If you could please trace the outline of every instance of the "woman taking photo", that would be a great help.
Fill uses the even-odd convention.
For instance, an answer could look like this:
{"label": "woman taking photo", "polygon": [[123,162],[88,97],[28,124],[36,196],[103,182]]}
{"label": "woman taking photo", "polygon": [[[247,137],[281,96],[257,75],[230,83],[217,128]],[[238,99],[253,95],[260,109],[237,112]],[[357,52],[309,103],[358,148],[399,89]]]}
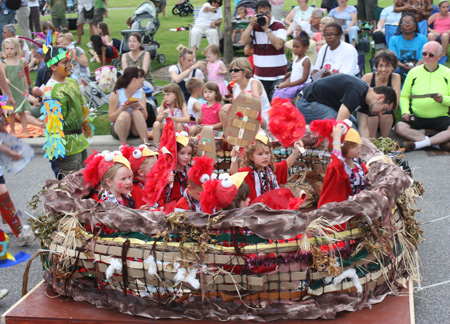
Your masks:
{"label": "woman taking photo", "polygon": [[[268,117],[267,112],[270,108],[270,102],[262,84],[259,80],[252,78],[252,68],[247,58],[243,57],[232,60],[230,66],[230,70],[231,78],[235,83],[233,87],[233,100],[237,98],[242,91],[249,92],[261,101],[261,107],[262,127],[267,129],[268,123]],[[230,104],[223,106],[219,114],[222,123],[225,121],[227,113],[231,106]]]}
{"label": "woman taking photo", "polygon": [[[377,53],[374,59],[374,65],[376,72],[365,74],[362,78],[371,88],[379,86],[387,86],[391,87],[396,91],[397,97],[397,104],[394,106],[397,107],[400,96],[401,78],[398,73],[393,73],[397,66],[398,60],[394,52],[387,50],[382,50]],[[377,138],[378,128],[382,137],[389,137],[392,128],[394,123],[393,109],[380,115],[368,117],[368,126],[370,138]],[[358,126],[360,123],[360,114],[358,114]]]}
{"label": "woman taking photo", "polygon": [[179,59],[178,64],[170,66],[169,72],[172,82],[178,84],[182,91],[186,101],[186,103],[189,99],[190,95],[186,87],[186,81],[193,77],[197,77],[204,80],[204,76],[201,69],[205,69],[206,63],[203,61],[197,61],[194,65],[194,52],[190,49],[182,45],[178,45],[177,50],[179,53]]}
{"label": "woman taking photo", "polygon": [[137,66],[143,69],[145,73],[144,79],[153,85],[153,82],[151,72],[151,60],[150,53],[144,50],[144,48],[142,45],[142,38],[140,34],[136,32],[129,34],[128,44],[131,51],[122,56],[122,67],[125,71],[126,67]]}
{"label": "woman taking photo", "polygon": [[140,138],[144,144],[148,142],[147,137],[147,126],[146,122],[148,115],[146,107],[146,98],[144,90],[142,88],[143,86],[145,71],[137,67],[129,67],[124,70],[123,75],[118,78],[116,85],[110,97],[109,112],[109,117],[111,124],[111,134],[114,138],[119,139],[121,143],[126,143],[127,138],[131,136]]}

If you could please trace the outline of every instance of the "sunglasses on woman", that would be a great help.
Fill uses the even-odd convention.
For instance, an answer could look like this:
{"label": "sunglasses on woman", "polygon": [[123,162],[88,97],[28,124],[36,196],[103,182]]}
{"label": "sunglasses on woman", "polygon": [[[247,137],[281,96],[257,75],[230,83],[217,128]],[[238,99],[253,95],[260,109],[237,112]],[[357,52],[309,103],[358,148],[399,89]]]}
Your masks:
{"label": "sunglasses on woman", "polygon": [[232,73],[232,72],[237,73],[241,71],[243,71],[243,69],[235,68],[233,69],[229,69],[229,72]]}

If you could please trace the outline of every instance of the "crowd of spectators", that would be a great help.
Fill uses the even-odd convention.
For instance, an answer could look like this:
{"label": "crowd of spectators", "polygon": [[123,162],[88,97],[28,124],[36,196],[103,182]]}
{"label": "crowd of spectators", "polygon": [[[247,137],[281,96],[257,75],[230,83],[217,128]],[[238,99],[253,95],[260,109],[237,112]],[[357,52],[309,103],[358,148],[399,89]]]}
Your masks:
{"label": "crowd of spectators", "polygon": [[[249,10],[246,19],[247,27],[240,30],[240,42],[251,55],[248,59],[248,64],[239,60],[233,60],[228,78],[233,82],[231,101],[242,90],[251,92],[262,101],[264,115],[273,96],[287,76],[290,83],[294,83],[292,76],[303,75],[294,102],[310,121],[331,116],[336,118],[355,117],[355,124],[363,137],[390,136],[396,120],[393,110],[399,106],[404,117],[397,115],[397,120],[402,119],[395,129],[398,134],[413,142],[419,138],[404,130],[409,121],[407,111],[417,118],[414,107],[426,101],[425,99],[399,100],[407,90],[411,70],[417,78],[424,78],[427,73],[417,73],[422,68],[429,72],[425,59],[433,59],[442,63],[446,61],[450,31],[449,2],[444,0],[433,8],[432,0],[398,0],[382,10],[378,22],[374,15],[375,1],[359,1],[356,7],[348,4],[348,0],[338,0],[329,6],[324,2],[326,9],[310,7],[307,0],[298,0],[298,4],[281,21],[277,9],[284,1],[259,0],[254,11]],[[171,81],[180,87],[187,103],[191,94],[185,84],[192,78],[206,79],[208,73],[206,63],[196,58],[202,37],[206,37],[209,45],[220,45],[220,27],[222,23],[222,0],[207,0],[200,9],[198,16],[189,32],[190,48],[179,46],[179,62],[168,69]],[[91,42],[99,62],[104,64],[118,57],[110,37],[95,27],[108,15],[105,0],[80,0],[78,7],[77,34],[76,44],[81,43],[84,24],[90,24]],[[31,34],[30,30],[40,31],[39,14],[34,1],[22,1],[22,6],[30,9],[9,10],[2,1],[2,13],[0,23],[3,38],[16,36],[10,24],[16,17],[23,35]],[[131,34],[128,41],[131,51],[121,57],[123,68],[137,66],[144,71],[145,80],[152,83],[150,54],[142,48],[143,42],[139,34]],[[361,26],[368,27],[373,37],[372,46],[376,49],[384,48],[371,61],[373,72],[364,73],[362,61],[364,54],[357,45],[362,35]],[[73,61],[73,70],[84,77],[90,75],[88,59],[81,47],[73,46],[70,50]],[[36,86],[45,85],[45,66],[42,62],[42,54],[33,47],[30,53],[26,42],[22,42],[24,56],[28,61],[31,55],[40,71]],[[117,128],[123,123],[113,108],[112,119],[114,134],[122,140],[130,135],[142,137],[143,131],[127,123],[125,132]],[[60,13],[65,1],[49,0],[52,10],[52,20],[56,25],[52,33],[67,26],[64,12]],[[433,108],[446,101],[448,93],[436,86],[441,91],[438,96],[430,87],[428,101],[434,101]],[[71,47],[72,39],[61,35],[55,38],[55,44]],[[418,118],[449,118],[448,113],[427,114],[423,117],[419,108]],[[304,56],[308,57],[309,77],[303,78]],[[293,44],[302,44],[301,58],[297,57]],[[393,90],[389,94],[376,92],[384,86]],[[375,103],[385,104],[381,110],[369,108]],[[419,91],[413,87],[414,95],[426,95],[424,88]],[[317,104],[324,108],[323,112],[309,108]],[[446,127],[444,123],[434,129],[441,132]],[[24,23],[22,15],[29,12],[29,19]],[[445,66],[439,64],[436,70],[447,71]],[[441,144],[441,140],[432,139],[431,145]],[[287,74],[301,65],[302,70]],[[425,51],[426,44],[431,44],[431,51]],[[267,127],[267,117],[263,116],[263,123]],[[292,51],[292,64],[287,56]],[[344,85],[350,88],[337,92]],[[335,96],[325,95],[330,90]],[[412,85],[420,83],[413,78]],[[427,53],[433,56],[422,57]]]}

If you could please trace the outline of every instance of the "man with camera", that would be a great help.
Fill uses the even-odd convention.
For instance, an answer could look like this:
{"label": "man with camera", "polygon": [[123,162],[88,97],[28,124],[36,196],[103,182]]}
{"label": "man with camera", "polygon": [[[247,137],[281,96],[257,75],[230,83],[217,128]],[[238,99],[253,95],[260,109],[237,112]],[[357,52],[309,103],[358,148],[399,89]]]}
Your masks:
{"label": "man with camera", "polygon": [[[432,41],[424,44],[422,55],[424,64],[416,67],[410,70],[407,76],[402,89],[400,97],[400,105],[402,116],[402,120],[398,122],[395,128],[396,135],[409,139],[402,144],[406,151],[411,151],[424,148],[430,146],[446,151],[450,151],[450,116],[449,112],[450,100],[450,69],[438,63],[443,53],[442,47],[437,41]],[[431,129],[437,133],[429,137],[425,135],[420,131],[422,129]]]}
{"label": "man with camera", "polygon": [[282,23],[275,20],[271,14],[271,4],[266,0],[259,0],[256,5],[256,14],[250,18],[250,22],[248,26],[241,36],[241,42],[244,46],[253,41],[254,55],[254,77],[261,81],[268,96],[269,100],[271,100],[275,87],[282,82],[287,72],[287,62],[284,50],[284,45],[286,38],[286,29]]}

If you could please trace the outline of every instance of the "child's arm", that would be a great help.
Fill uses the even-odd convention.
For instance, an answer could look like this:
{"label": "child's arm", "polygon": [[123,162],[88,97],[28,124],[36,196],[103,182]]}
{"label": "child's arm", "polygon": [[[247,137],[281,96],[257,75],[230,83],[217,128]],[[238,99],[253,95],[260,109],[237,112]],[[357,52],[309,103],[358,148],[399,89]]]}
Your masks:
{"label": "child's arm", "polygon": [[218,72],[216,73],[219,75],[225,75],[229,72],[228,71],[225,65],[221,60],[220,63],[221,62],[220,64],[220,68]]}
{"label": "child's arm", "polygon": [[23,57],[21,60],[20,58],[21,64],[22,74],[24,77],[22,78],[24,82],[24,90],[25,88],[23,95],[26,98],[28,98],[28,89],[27,78],[25,76],[25,68],[27,65],[27,63],[25,59]]}
{"label": "child's arm", "polygon": [[183,117],[178,117],[172,118],[174,122],[179,123],[189,123],[190,119],[188,112],[186,103],[183,103],[182,112],[183,113]]}
{"label": "child's arm", "polygon": [[21,155],[16,151],[11,149],[11,148],[4,144],[1,144],[0,147],[0,153],[2,153],[6,154],[10,156],[12,160],[16,161],[21,159]]}
{"label": "child's arm", "polygon": [[163,122],[166,117],[167,117],[168,113],[166,110],[165,105],[165,101],[163,100],[160,107],[158,108],[157,117],[156,115],[156,120],[159,122]]}
{"label": "child's arm", "polygon": [[299,147],[304,147],[303,141],[299,140],[295,142],[294,143],[294,152],[286,159],[287,167],[288,169],[292,167],[293,166],[300,155],[301,153],[299,149]]}
{"label": "child's arm", "polygon": [[345,126],[341,124],[338,124],[333,127],[332,134],[333,141],[332,146],[333,144],[333,149],[339,152],[341,152],[341,140],[342,134],[345,128]]}
{"label": "child's arm", "polygon": [[233,148],[230,154],[232,161],[230,165],[229,174],[232,175],[238,172],[239,170],[239,163],[238,159],[240,155],[240,153],[236,146],[233,146]]}
{"label": "child's arm", "polygon": [[202,106],[200,102],[198,101],[197,101],[193,104],[192,108],[195,113],[199,113],[200,111],[200,114],[202,110],[201,107]]}
{"label": "child's arm", "polygon": [[145,52],[143,60],[142,68],[145,72],[145,75],[148,71],[151,63],[151,59],[150,54],[149,52]]}
{"label": "child's arm", "polygon": [[196,119],[196,123],[197,125],[201,125],[203,117],[203,112],[201,108],[201,104],[200,107],[200,111],[199,109],[200,114],[199,115]]}
{"label": "child's arm", "polygon": [[309,77],[311,67],[311,63],[309,59],[305,59],[302,64],[303,66],[303,74],[301,78],[292,82],[289,80],[286,81],[281,84],[280,83],[280,88],[289,87],[292,87],[300,85],[307,81]]}

